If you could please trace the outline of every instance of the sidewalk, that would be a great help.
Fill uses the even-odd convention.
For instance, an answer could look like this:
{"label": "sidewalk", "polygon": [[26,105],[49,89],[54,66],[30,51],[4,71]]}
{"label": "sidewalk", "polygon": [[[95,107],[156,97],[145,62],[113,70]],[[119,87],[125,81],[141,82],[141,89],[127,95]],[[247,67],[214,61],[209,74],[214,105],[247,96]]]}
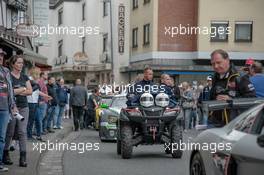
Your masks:
{"label": "sidewalk", "polygon": [[[28,141],[27,144],[27,162],[28,166],[26,168],[20,167],[19,166],[19,152],[20,151],[16,150],[12,152],[10,150],[10,155],[11,159],[14,163],[14,164],[10,166],[4,165],[10,169],[8,170],[10,171],[1,173],[1,174],[8,175],[35,175],[39,174],[38,171],[39,162],[41,158],[46,152],[41,153],[35,149],[36,150],[33,150],[34,146],[33,143],[39,143],[37,142]],[[63,126],[64,128],[60,130],[56,129],[55,133],[51,133],[43,136],[44,141],[55,141],[55,140],[59,141],[61,140],[69,134],[72,130],[72,119],[63,119]]]}

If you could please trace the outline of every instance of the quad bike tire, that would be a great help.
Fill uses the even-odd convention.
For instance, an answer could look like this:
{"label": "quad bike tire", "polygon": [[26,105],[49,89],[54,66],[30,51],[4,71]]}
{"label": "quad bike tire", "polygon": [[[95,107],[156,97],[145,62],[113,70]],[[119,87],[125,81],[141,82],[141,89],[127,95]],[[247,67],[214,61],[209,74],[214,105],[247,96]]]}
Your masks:
{"label": "quad bike tire", "polygon": [[[173,158],[178,158],[178,159],[182,157],[183,152],[184,151],[180,150],[180,143],[182,140],[182,128],[177,124],[176,124],[172,126],[171,131],[171,149],[170,151]],[[172,144],[178,144],[178,149],[176,150],[175,146]],[[174,147],[173,149],[173,145]]]}
{"label": "quad bike tire", "polygon": [[132,156],[133,151],[133,147],[132,140],[133,134],[131,126],[127,125],[123,125],[125,126],[121,126],[121,134],[120,132],[121,138],[121,157],[124,159],[130,159]]}

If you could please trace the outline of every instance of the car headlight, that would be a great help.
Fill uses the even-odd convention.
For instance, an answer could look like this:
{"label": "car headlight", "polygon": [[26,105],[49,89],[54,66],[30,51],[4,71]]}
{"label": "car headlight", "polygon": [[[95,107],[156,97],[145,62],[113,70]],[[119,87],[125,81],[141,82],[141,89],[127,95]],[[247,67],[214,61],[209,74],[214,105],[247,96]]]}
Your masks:
{"label": "car headlight", "polygon": [[141,95],[140,100],[140,105],[144,107],[149,107],[154,105],[154,97],[149,93],[145,93]]}
{"label": "car headlight", "polygon": [[162,107],[167,107],[169,104],[170,100],[168,95],[164,93],[160,93],[156,96],[155,101],[156,105]]}

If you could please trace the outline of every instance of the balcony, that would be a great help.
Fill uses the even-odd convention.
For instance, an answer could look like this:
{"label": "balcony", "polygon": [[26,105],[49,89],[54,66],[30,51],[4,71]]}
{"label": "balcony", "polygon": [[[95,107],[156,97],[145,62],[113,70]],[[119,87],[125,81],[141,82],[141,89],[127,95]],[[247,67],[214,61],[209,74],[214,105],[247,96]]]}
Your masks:
{"label": "balcony", "polygon": [[24,0],[8,0],[7,3],[7,4],[9,7],[17,9],[22,11],[26,11],[27,9],[27,2]]}

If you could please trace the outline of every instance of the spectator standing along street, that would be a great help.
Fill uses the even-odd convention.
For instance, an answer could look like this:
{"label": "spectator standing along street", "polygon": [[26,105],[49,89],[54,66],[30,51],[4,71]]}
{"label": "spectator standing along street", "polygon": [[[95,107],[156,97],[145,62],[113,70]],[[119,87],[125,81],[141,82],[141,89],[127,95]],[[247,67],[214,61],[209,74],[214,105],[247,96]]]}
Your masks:
{"label": "spectator standing along street", "polygon": [[8,125],[8,127],[6,135],[6,142],[5,147],[4,149],[6,154],[3,158],[3,162],[6,164],[13,164],[13,163],[10,158],[8,153],[10,145],[15,134],[16,135],[18,136],[20,153],[19,166],[23,167],[27,167],[26,154],[27,129],[28,118],[29,112],[27,97],[27,96],[32,94],[32,89],[28,76],[22,73],[24,62],[22,56],[15,55],[10,58],[10,62],[9,63],[12,70],[11,74],[15,97],[16,101],[16,105],[18,108],[19,114],[23,116],[25,120],[20,120],[17,118],[13,119]]}
{"label": "spectator standing along street", "polygon": [[56,107],[58,104],[58,99],[56,91],[56,87],[57,89],[55,82],[55,78],[53,77],[49,77],[48,79],[48,83],[47,87],[48,91],[48,95],[52,97],[52,100],[49,100],[48,104],[47,117],[47,123],[45,123],[46,125],[44,127],[44,131],[46,128],[48,132],[53,133],[56,131],[52,130],[52,126],[51,126],[54,119]]}
{"label": "spectator standing along street", "polygon": [[11,117],[11,114],[17,112],[17,109],[15,104],[14,95],[12,84],[11,75],[8,69],[4,67],[3,68],[4,57],[7,53],[2,50],[2,48],[0,48],[0,103],[0,152],[0,172],[7,171],[8,171],[8,168],[4,167],[3,164],[3,154],[5,154],[5,157],[9,156],[7,151],[4,152],[4,149],[6,134],[8,123]]}
{"label": "spectator standing along street", "polygon": [[84,108],[87,104],[87,91],[85,87],[80,84],[82,83],[80,79],[77,79],[76,82],[75,87],[72,88],[70,94],[70,106],[72,107],[73,111],[73,115],[74,127],[75,131],[78,131],[79,129],[83,129],[84,125],[83,116],[84,118]]}
{"label": "spectator standing along street", "polygon": [[250,80],[254,87],[256,92],[256,96],[259,97],[260,97],[264,98],[264,81],[263,68],[261,63],[259,62],[255,62],[250,69],[250,76],[251,74]]}
{"label": "spectator standing along street", "polygon": [[65,107],[68,102],[68,90],[66,86],[64,84],[64,79],[61,78],[59,81],[58,87],[57,89],[58,105],[58,113],[56,117],[55,118],[55,126],[53,126],[57,129],[63,129],[61,122],[62,124],[62,116],[64,115]]}

